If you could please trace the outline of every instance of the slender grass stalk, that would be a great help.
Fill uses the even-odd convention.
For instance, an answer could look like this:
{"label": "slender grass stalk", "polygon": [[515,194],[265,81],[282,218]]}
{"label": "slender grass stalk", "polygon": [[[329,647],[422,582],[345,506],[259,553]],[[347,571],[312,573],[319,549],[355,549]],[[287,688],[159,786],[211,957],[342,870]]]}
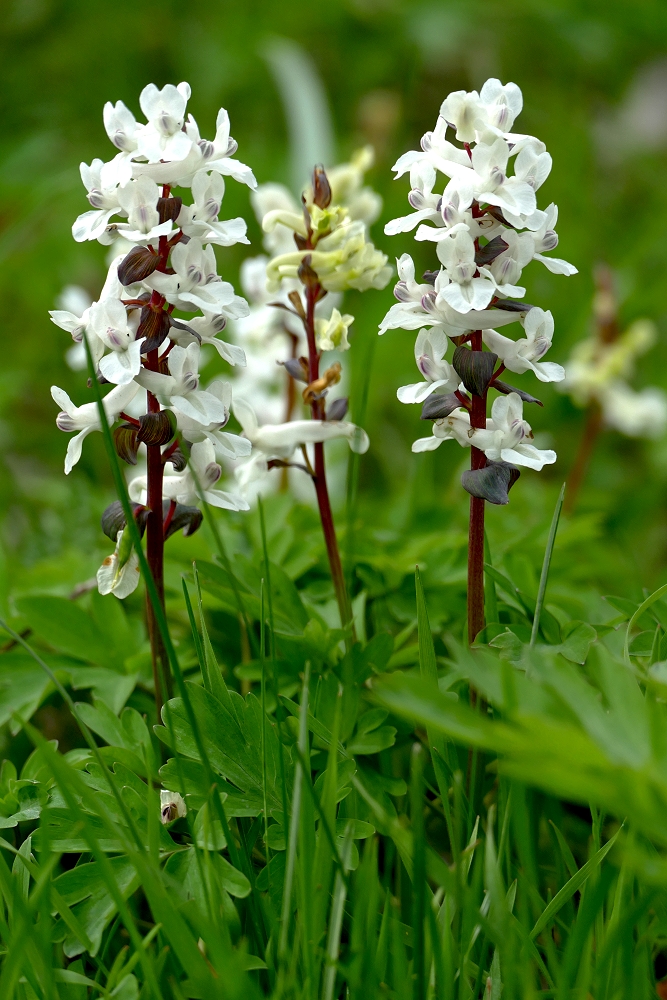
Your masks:
{"label": "slender grass stalk", "polygon": [[559,494],[551,521],[539,584],[534,616],[533,618],[530,642],[530,647],[534,647],[539,631],[539,625],[546,592],[550,567],[559,521],[564,499],[566,487],[564,482]]}
{"label": "slender grass stalk", "polygon": [[424,791],[423,782],[424,754],[421,744],[414,744],[411,757],[411,786],[410,793],[413,840],[412,916],[413,948],[413,1000],[426,1000],[425,937],[424,933],[426,900],[426,865],[425,850],[423,804]]}

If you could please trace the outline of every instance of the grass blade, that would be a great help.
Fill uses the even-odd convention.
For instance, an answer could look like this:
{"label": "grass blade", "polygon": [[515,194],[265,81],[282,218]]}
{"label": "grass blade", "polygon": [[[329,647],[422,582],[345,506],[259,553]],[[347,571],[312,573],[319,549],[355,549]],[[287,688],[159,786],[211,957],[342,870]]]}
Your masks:
{"label": "grass blade", "polygon": [[559,521],[564,499],[566,483],[563,483],[554,511],[549,532],[541,574],[531,632],[530,647],[534,647],[538,634],[540,621],[547,585],[549,572]]}

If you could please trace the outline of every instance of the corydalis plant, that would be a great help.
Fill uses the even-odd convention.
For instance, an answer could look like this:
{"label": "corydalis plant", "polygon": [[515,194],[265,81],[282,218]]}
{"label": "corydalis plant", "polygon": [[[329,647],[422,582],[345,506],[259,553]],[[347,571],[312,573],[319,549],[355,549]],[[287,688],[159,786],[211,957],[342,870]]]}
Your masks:
{"label": "corydalis plant", "polygon": [[[241,511],[249,506],[242,497],[217,488],[223,470],[216,460],[249,455],[251,442],[223,430],[230,416],[231,384],[217,380],[205,390],[200,385],[199,365],[201,344],[211,344],[228,363],[245,365],[244,351],[217,338],[230,318],[248,314],[248,305],[218,274],[213,246],[248,242],[244,219],[218,220],[227,175],[252,187],[257,184],[250,169],[233,158],[237,143],[230,137],[227,111],[219,110],[214,140],[202,139],[194,118],[185,115],[191,87],[185,84],[145,87],[139,98],[147,122],[140,124],[122,102],[104,105],[104,123],[108,136],[119,151],[112,160],[81,164],[81,174],[92,209],[79,216],[72,229],[76,241],[96,240],[112,247],[112,260],[100,298],[77,313],[59,309],[51,312],[53,323],[70,332],[76,343],[86,341],[98,381],[114,385],[102,402],[110,425],[121,421],[113,431],[118,456],[135,466],[140,445],[146,445],[147,471],[128,486],[138,527],[146,536],[146,557],[160,597],[163,601],[163,541],[178,529],[189,535],[202,523],[198,504],[203,500],[218,507]],[[99,593],[125,597],[139,585],[139,568],[119,503],[106,510],[101,525],[116,546],[97,574]],[[101,427],[96,402],[75,406],[63,389],[52,387],[52,396],[61,409],[56,422],[61,431],[78,432],[69,442],[65,464],[67,475],[79,459],[84,437]],[[168,677],[152,605],[146,602],[157,702],[161,705],[160,660]],[[190,189],[191,205],[173,190]]]}
{"label": "corydalis plant", "polygon": [[[538,470],[556,460],[556,452],[539,450],[532,443],[532,430],[523,417],[523,403],[541,404],[535,397],[499,379],[505,370],[520,374],[531,370],[542,383],[564,378],[562,366],[542,360],[551,345],[554,327],[552,313],[520,302],[526,290],[518,285],[524,267],[535,258],[554,273],[571,275],[577,270],[563,260],[545,255],[559,243],[554,228],[558,211],[553,203],[544,211],[537,209],[536,191],[546,179],[553,163],[543,143],[534,137],[510,132],[523,103],[520,88],[491,78],[478,93],[454,92],[443,101],[435,130],[423,136],[421,150],[407,152],[394,164],[397,178],[410,171],[412,213],[387,224],[384,231],[390,235],[417,229],[416,240],[434,242],[439,265],[416,282],[413,260],[406,253],[398,260],[399,280],[394,293],[399,302],[391,308],[380,326],[380,333],[395,328],[419,331],[414,355],[423,380],[398,389],[398,398],[404,403],[423,403],[422,418],[433,420],[433,435],[414,441],[413,452],[433,450],[449,438],[471,449],[471,469],[463,474],[462,485],[471,494],[468,571],[468,635],[472,643],[484,626],[484,503],[504,504],[522,466]],[[521,322],[524,336],[516,340],[499,333],[495,328]],[[498,392],[487,418],[488,390]],[[456,345],[451,362],[445,360],[450,340]],[[443,190],[438,182],[438,174],[451,178]],[[446,138],[452,128],[460,145]]]}
{"label": "corydalis plant", "polygon": [[[262,226],[276,255],[260,265],[264,268],[263,294],[293,322],[299,322],[305,335],[306,355],[287,359],[285,367],[292,380],[306,384],[302,391],[303,402],[310,410],[311,420],[295,420],[275,426],[260,426],[250,404],[239,400],[234,411],[254,448],[253,458],[237,472],[244,485],[273,466],[298,465],[313,479],[335,593],[343,626],[350,622],[351,615],[327,485],[323,442],[335,437],[345,437],[354,451],[365,453],[369,442],[364,431],[344,419],[348,401],[336,399],[327,410],[326,398],[330,388],[341,380],[341,363],[336,361],[320,373],[321,355],[332,350],[344,351],[349,348],[348,331],[355,318],[334,308],[327,314],[316,308],[329,293],[385,287],[392,273],[386,258],[369,240],[367,218],[377,206],[377,198],[361,186],[364,163],[344,169],[339,167],[334,188],[322,166],[315,168],[310,188],[303,193],[300,208],[284,190],[275,185],[265,192]],[[301,447],[304,464],[291,462],[296,448]],[[305,445],[313,445],[313,462],[309,458]],[[284,301],[274,301],[285,291]]]}
{"label": "corydalis plant", "polygon": [[655,324],[650,319],[637,319],[623,332],[618,319],[618,304],[613,273],[604,265],[599,265],[595,273],[596,290],[593,302],[593,335],[576,344],[565,367],[566,375],[558,390],[569,394],[575,405],[586,409],[586,419],[578,450],[568,480],[565,509],[572,513],[600,433],[605,426],[630,437],[657,438],[663,434],[667,425],[667,398],[662,390],[656,387],[646,387],[636,392],[630,385],[636,359],[653,347],[657,339]]}

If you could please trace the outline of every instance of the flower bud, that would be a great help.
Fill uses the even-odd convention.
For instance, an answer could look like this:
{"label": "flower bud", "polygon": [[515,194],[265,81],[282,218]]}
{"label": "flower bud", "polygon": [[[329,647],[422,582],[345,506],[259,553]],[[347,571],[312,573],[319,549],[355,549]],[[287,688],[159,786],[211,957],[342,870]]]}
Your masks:
{"label": "flower bud", "polygon": [[137,332],[137,339],[145,338],[141,353],[146,354],[158,348],[169,333],[170,327],[170,317],[164,309],[160,308],[155,310],[148,306],[142,309],[140,322]]}
{"label": "flower bud", "polygon": [[318,164],[313,171],[313,202],[321,209],[327,208],[331,202],[332,194],[330,184],[323,166]]}
{"label": "flower bud", "polygon": [[493,461],[487,460],[487,464],[482,468],[474,470],[465,470],[462,475],[461,482],[465,490],[471,495],[497,505],[504,505],[508,503],[508,493],[520,476],[520,470],[512,464],[502,461]]}
{"label": "flower bud", "polygon": [[454,368],[468,391],[475,395],[482,397],[486,392],[490,383],[498,356],[492,352],[473,351],[460,344],[455,350],[452,362]]}
{"label": "flower bud", "polygon": [[308,366],[305,358],[291,358],[277,364],[284,366],[289,375],[296,380],[304,382],[308,382]]}
{"label": "flower bud", "polygon": [[113,430],[113,435],[115,448],[119,457],[128,464],[133,465],[137,465],[137,455],[139,444],[137,428],[129,424],[123,424]]}
{"label": "flower bud", "polygon": [[455,393],[445,394],[438,394],[436,393],[429,396],[423,404],[421,414],[421,419],[428,420],[435,420],[444,418],[448,416],[456,409],[464,405]]}
{"label": "flower bud", "polygon": [[175,221],[180,213],[182,206],[182,199],[179,197],[170,197],[166,198],[160,197],[157,202],[156,206],[160,223],[163,223],[169,220]]}
{"label": "flower bud", "polygon": [[118,277],[123,286],[128,286],[144,279],[154,272],[160,260],[159,256],[147,247],[137,246],[132,249],[121,262],[118,268]]}
{"label": "flower bud", "polygon": [[308,288],[316,288],[320,282],[317,274],[311,266],[311,257],[309,255],[304,258],[299,267],[297,274],[300,281]]}
{"label": "flower bud", "polygon": [[326,420],[333,421],[338,421],[343,420],[347,413],[348,409],[348,397],[342,397],[333,401],[326,412]]}
{"label": "flower bud", "polygon": [[[113,501],[105,510],[101,519],[101,526],[104,533],[108,537],[115,543],[117,539],[118,532],[125,528],[126,524],[125,514],[122,505],[119,501]],[[143,536],[149,512],[147,508],[139,504],[132,503],[132,508],[134,513],[135,521],[142,537]]]}
{"label": "flower bud", "polygon": [[176,431],[176,418],[170,410],[160,410],[162,411],[143,414],[139,419],[140,427],[137,432],[137,437],[139,441],[147,445],[163,445],[172,440]]}
{"label": "flower bud", "polygon": [[[201,511],[196,507],[177,504],[175,510],[164,536],[165,540],[178,531],[182,529],[184,536],[189,536],[195,533],[199,528],[203,521],[203,516]],[[166,500],[163,503],[163,518],[166,518],[170,505],[170,501]]]}

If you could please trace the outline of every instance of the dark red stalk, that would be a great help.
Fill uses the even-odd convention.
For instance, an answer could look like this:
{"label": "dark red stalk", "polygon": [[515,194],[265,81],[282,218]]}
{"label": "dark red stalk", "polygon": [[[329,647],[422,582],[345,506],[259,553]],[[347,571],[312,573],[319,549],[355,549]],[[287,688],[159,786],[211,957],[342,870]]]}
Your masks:
{"label": "dark red stalk", "polygon": [[[352,622],[352,617],[336,535],[327,484],[323,443],[314,443],[314,474],[313,478],[332,579],[343,627]],[[305,326],[308,346],[309,364],[309,381],[312,385],[319,377],[319,355],[317,349],[315,335],[315,306],[320,289],[319,285],[306,287],[306,302],[307,306]],[[323,399],[313,399],[311,403],[311,411],[313,419],[322,420],[325,416],[325,405]]]}
{"label": "dark red stalk", "polygon": [[[484,527],[485,500],[471,496],[470,503],[468,568],[468,640],[471,645],[484,627]],[[471,427],[486,428],[486,391],[483,397],[472,394]],[[473,446],[471,450],[471,469],[476,470],[484,467],[486,463],[485,453]],[[474,331],[471,336],[471,349],[482,351],[482,331]]]}

